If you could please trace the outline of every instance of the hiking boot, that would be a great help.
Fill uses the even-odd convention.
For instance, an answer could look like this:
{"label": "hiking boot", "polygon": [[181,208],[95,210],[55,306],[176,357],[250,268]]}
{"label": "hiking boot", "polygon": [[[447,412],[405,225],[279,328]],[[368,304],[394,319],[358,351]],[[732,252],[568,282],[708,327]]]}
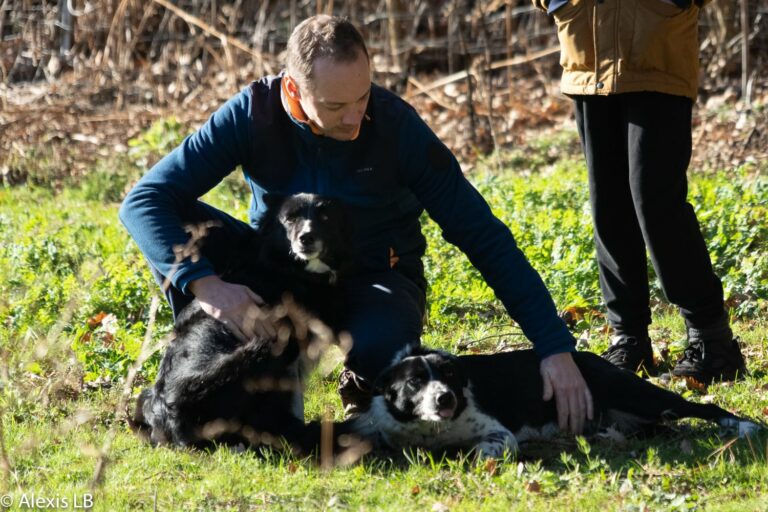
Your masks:
{"label": "hiking boot", "polygon": [[341,372],[337,389],[341,399],[346,418],[356,415],[369,409],[373,398],[373,387],[370,382],[346,368]]}
{"label": "hiking boot", "polygon": [[717,381],[731,381],[744,377],[747,373],[743,356],[741,352],[738,338],[732,339],[721,339],[705,340],[697,339],[690,341],[682,356],[676,363],[671,372],[673,376],[693,379],[698,382],[707,385]]}
{"label": "hiking boot", "polygon": [[613,338],[611,346],[600,356],[618,367],[632,372],[636,372],[642,368],[647,373],[654,369],[653,351],[650,338],[646,336],[641,338],[633,336],[621,335]]}

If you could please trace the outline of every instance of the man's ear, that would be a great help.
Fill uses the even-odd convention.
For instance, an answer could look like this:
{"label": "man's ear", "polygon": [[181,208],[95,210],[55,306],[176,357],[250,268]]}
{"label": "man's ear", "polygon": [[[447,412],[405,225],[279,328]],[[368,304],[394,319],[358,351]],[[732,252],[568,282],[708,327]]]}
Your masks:
{"label": "man's ear", "polygon": [[296,100],[300,100],[301,96],[297,81],[293,78],[286,74],[283,78],[285,82],[287,92],[290,98]]}

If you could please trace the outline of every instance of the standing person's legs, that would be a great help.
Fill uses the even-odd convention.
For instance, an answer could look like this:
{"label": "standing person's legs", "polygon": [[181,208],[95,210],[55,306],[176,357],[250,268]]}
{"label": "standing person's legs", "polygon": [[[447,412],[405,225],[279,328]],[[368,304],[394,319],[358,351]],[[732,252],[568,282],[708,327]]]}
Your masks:
{"label": "standing person's legs", "polygon": [[343,404],[349,413],[366,408],[370,400],[371,383],[393,360],[397,352],[410,345],[419,345],[425,309],[425,291],[399,272],[389,271],[352,277],[344,284],[345,310],[342,315],[341,330],[351,335],[352,345],[345,362],[346,370],[341,374],[339,389]]}
{"label": "standing person's legs", "polygon": [[574,96],[576,120],[587,164],[595,241],[600,283],[607,309],[609,321],[615,333],[612,346],[602,356],[617,366],[634,371],[641,365],[652,367],[652,349],[647,333],[651,320],[646,249],[633,204],[630,186],[627,147],[627,124],[623,95],[610,96]]}
{"label": "standing person's legs", "polygon": [[628,136],[630,171],[632,194],[638,218],[655,270],[667,299],[678,306],[689,324],[703,326],[723,318],[723,292],[721,282],[714,273],[708,252],[693,207],[687,200],[688,187],[687,170],[691,154],[691,120],[692,100],[685,97],[650,92],[627,94],[629,127]]}
{"label": "standing person's legs", "polygon": [[626,95],[628,100],[630,178],[633,198],[640,226],[663,290],[668,300],[678,306],[688,326],[689,348],[674,370],[675,374],[694,377],[707,383],[716,379],[732,379],[746,371],[738,345],[734,340],[724,308],[722,283],[715,274],[693,207],[687,200],[687,170],[692,150],[691,133],[692,102],[689,98],[645,91]]}

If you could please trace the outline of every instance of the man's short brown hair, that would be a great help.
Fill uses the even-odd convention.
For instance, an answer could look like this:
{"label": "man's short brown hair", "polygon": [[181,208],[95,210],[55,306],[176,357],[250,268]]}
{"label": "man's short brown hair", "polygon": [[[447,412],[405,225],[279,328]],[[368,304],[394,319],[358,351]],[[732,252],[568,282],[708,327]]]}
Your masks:
{"label": "man's short brown hair", "polygon": [[309,18],[300,23],[293,31],[288,41],[287,48],[287,71],[290,76],[305,84],[310,83],[313,77],[313,63],[320,58],[329,57],[337,62],[353,62],[358,58],[360,50],[368,59],[368,54],[365,43],[361,34],[348,19],[326,15],[318,15]]}

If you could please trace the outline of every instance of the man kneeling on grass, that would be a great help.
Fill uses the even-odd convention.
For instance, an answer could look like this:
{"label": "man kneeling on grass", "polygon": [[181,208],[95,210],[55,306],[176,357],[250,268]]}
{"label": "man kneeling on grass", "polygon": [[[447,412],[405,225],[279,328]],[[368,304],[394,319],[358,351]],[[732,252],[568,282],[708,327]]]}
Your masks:
{"label": "man kneeling on grass", "polygon": [[[329,16],[314,16],[298,25],[289,39],[285,72],[253,82],[221,107],[204,126],[152,168],[126,197],[119,214],[147,259],[158,281],[171,280],[165,293],[175,315],[196,296],[206,313],[226,321],[242,339],[274,331],[268,321],[248,322],[249,312],[263,304],[259,297],[243,286],[222,281],[215,273],[212,260],[225,257],[228,247],[208,247],[205,258],[176,262],[173,247],[189,241],[183,224],[214,220],[233,235],[258,226],[265,209],[264,195],[306,192],[335,197],[349,205],[353,218],[355,248],[359,258],[357,271],[341,285],[347,300],[342,324],[353,340],[339,390],[346,405],[364,405],[366,388],[406,344],[419,342],[424,314],[426,283],[421,259],[427,246],[418,221],[424,208],[443,230],[444,238],[465,252],[530,340],[541,359],[540,369],[545,385],[545,399],[556,399],[560,426],[580,433],[586,417],[592,417],[592,397],[571,355],[576,343],[558,316],[552,300],[539,275],[527,261],[508,228],[492,214],[484,199],[466,180],[455,157],[404,100],[371,83],[369,56],[361,34],[346,20]],[[240,165],[253,194],[248,224],[197,200]]]}

